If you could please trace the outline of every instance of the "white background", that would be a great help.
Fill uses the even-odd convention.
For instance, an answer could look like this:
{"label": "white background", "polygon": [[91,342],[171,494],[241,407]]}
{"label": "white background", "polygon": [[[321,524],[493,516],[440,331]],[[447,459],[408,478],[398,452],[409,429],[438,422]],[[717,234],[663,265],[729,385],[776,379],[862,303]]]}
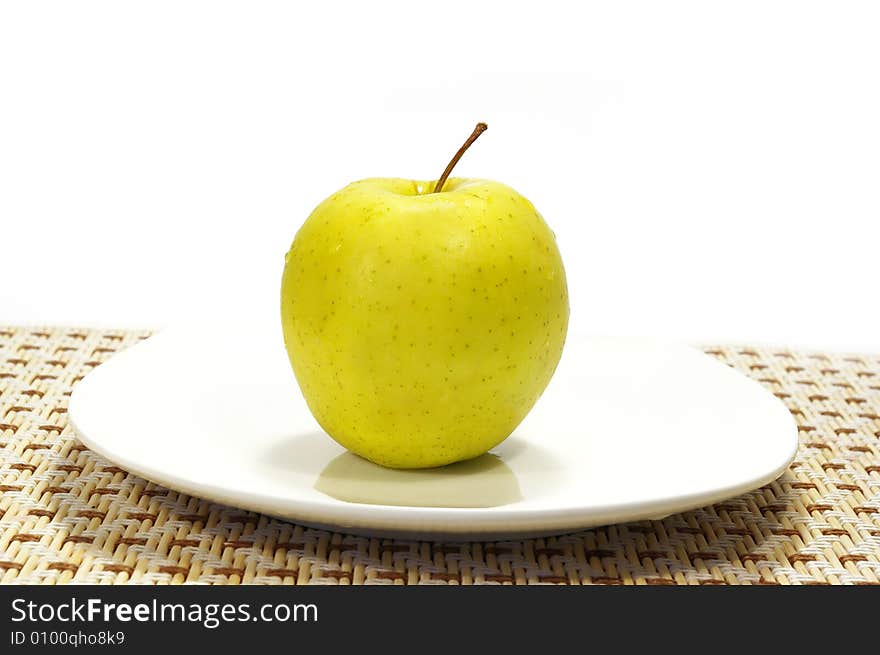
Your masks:
{"label": "white background", "polygon": [[644,334],[685,341],[732,341],[880,352],[880,16],[876,3],[746,2],[611,2],[593,5],[550,2],[189,2],[6,2],[0,5],[0,322],[162,327],[217,311],[276,316],[283,255],[301,222],[321,199],[352,180],[374,176],[435,178],[478,119],[491,127],[460,163],[457,175],[499,179],[531,198],[557,234],[570,280],[573,331],[609,334]]}

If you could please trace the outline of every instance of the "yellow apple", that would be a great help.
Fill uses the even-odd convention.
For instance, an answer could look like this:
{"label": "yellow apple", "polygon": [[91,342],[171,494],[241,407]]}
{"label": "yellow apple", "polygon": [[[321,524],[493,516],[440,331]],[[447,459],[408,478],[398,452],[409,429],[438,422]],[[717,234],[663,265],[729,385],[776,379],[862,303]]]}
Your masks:
{"label": "yellow apple", "polygon": [[376,463],[393,468],[434,467],[479,456],[509,436],[543,393],[560,359],[567,331],[569,310],[565,273],[554,234],[530,202],[506,185],[486,180],[453,178],[436,182],[375,178],[353,183],[321,202],[299,230],[286,257],[281,290],[282,331],[293,370],[311,412],[324,430],[344,447]]}

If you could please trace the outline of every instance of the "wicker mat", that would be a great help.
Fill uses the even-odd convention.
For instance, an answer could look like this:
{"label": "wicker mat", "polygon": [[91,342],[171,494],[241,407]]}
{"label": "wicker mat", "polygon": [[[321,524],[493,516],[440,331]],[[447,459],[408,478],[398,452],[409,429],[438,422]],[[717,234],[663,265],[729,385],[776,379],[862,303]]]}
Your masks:
{"label": "wicker mat", "polygon": [[65,420],[71,387],[97,364],[148,335],[146,331],[0,327],[0,583],[42,583],[403,584],[879,584],[880,575],[880,355],[852,356],[742,347],[707,348],[707,352],[764,384],[788,406],[800,427],[801,447],[796,461],[780,479],[763,488],[716,505],[654,521],[621,524],[560,536],[514,542],[440,543],[368,538],[317,530],[177,493],[125,472],[84,448]]}

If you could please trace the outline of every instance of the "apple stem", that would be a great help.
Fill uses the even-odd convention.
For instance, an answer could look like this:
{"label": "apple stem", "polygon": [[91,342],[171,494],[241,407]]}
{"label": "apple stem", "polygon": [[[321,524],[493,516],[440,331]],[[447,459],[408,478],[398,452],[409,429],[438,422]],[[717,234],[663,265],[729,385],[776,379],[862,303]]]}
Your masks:
{"label": "apple stem", "polygon": [[479,122],[472,133],[458,150],[449,163],[433,189],[433,193],[437,193],[441,191],[443,186],[452,170],[466,151],[477,139],[482,133],[488,129],[486,123]]}

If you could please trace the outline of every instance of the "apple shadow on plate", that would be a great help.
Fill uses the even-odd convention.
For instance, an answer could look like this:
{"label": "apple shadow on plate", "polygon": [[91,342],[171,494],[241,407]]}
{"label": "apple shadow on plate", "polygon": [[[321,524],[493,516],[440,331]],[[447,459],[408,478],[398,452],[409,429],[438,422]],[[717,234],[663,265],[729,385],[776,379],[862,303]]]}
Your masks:
{"label": "apple shadow on plate", "polygon": [[[513,434],[490,452],[475,458],[441,467],[422,469],[392,469],[380,466],[341,448],[332,438],[322,431],[315,430],[281,438],[260,455],[270,473],[277,481],[288,481],[293,476],[304,476],[312,482],[316,491],[333,499],[349,503],[405,507],[486,508],[505,506],[525,500],[527,489],[540,489],[541,494],[551,493],[559,486],[562,467],[556,457],[528,439]],[[529,462],[524,468],[522,461]]]}
{"label": "apple shadow on plate", "polygon": [[425,469],[391,469],[380,466],[350,452],[345,452],[330,461],[320,474],[314,486],[317,491],[344,502],[381,505],[428,507],[481,508],[501,506],[521,500],[522,495],[516,475],[501,458],[491,453],[441,467]]}

